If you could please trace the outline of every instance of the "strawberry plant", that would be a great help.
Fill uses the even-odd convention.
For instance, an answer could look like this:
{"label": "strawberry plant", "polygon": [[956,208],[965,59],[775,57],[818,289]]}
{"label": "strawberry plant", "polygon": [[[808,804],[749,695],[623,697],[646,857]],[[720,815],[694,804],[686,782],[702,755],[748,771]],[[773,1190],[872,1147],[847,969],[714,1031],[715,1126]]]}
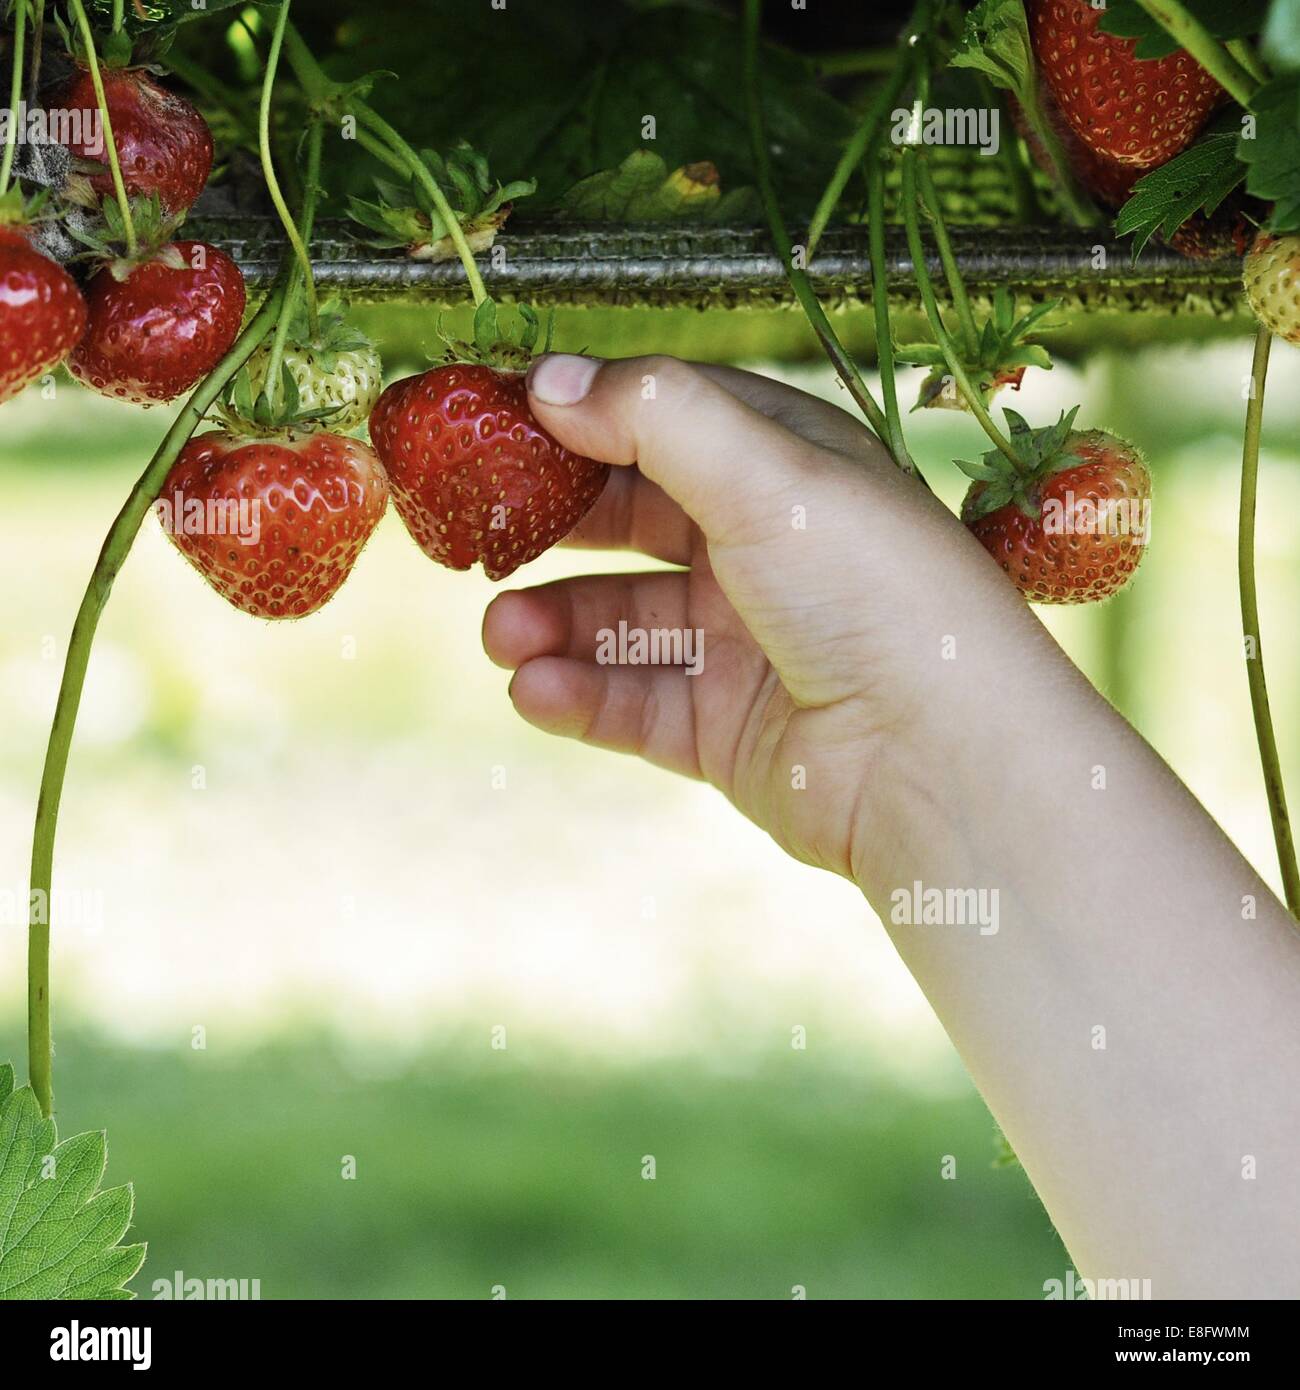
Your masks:
{"label": "strawberry plant", "polygon": [[[794,297],[845,390],[911,487],[924,487],[900,402],[899,365],[925,367],[917,406],[954,406],[990,447],[956,466],[969,481],[960,517],[1026,600],[1050,605],[1101,602],[1134,580],[1146,551],[1152,480],[1140,448],[1072,409],[1036,426],[996,398],[1052,364],[1050,341],[1061,299],[1001,284],[977,294],[955,245],[953,204],[923,120],[937,93],[957,89],[1010,116],[1018,132],[997,168],[1018,216],[1130,236],[1134,262],[1162,243],[1191,258],[1244,255],[1243,295],[1259,322],[1244,427],[1238,574],[1252,708],[1288,907],[1300,914],[1300,884],[1261,659],[1253,532],[1266,373],[1273,336],[1300,341],[1300,2],[1218,7],[1167,0],[978,0],[917,0],[869,98],[855,114],[819,86],[812,66],[762,40],[762,0],[744,0],[739,33],[726,15],[684,6],[666,28],[651,7],[618,7],[563,48],[541,6],[519,21],[531,41],[489,63],[465,64],[471,41],[492,52],[490,6],[464,20],[463,42],[409,46],[378,11],[355,15],[336,52],[320,53],[310,17],[290,16],[290,0],[209,4],[12,0],[8,108],[16,114],[25,92],[95,119],[22,163],[12,120],[0,160],[0,404],[61,365],[88,390],[140,407],[182,402],[109,530],[74,622],[42,774],[31,856],[28,1003],[29,1088],[0,1071],[0,1297],[124,1297],[144,1247],[120,1244],[133,1214],[130,1188],[96,1192],[106,1162],[103,1137],[54,1133],[49,914],[58,812],[96,627],[140,527],[154,510],[173,545],[223,600],[255,619],[301,619],[321,609],[345,583],[389,506],[436,565],[502,580],[565,538],[600,498],[609,468],[560,446],[530,410],[525,373],[553,335],[532,303],[499,304],[484,278],[523,214],[554,222],[715,228],[761,221]],[[355,244],[400,269],[453,267],[474,314],[467,339],[444,334],[434,363],[383,388],[383,361],[340,297],[321,302],[313,240],[322,204],[349,219]],[[819,259],[842,231],[868,247],[867,319],[880,383],[875,390],[821,299]],[[275,219],[282,257],[271,283],[245,282],[237,244],[183,230],[209,188],[234,200],[248,193]],[[236,64],[205,64],[177,35],[217,14],[237,37]],[[682,113],[656,150],[632,147],[628,135],[652,105]],[[348,42],[403,79],[405,95],[381,71],[358,73]],[[924,327],[899,340],[903,286]],[[250,522],[238,536],[211,525],[213,516]]]}

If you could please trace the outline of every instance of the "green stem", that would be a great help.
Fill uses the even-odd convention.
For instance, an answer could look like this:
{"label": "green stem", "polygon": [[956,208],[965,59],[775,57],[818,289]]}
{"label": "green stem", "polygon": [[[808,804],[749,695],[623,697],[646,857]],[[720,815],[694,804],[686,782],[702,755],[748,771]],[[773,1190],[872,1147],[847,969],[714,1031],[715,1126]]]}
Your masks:
{"label": "green stem", "polygon": [[124,5],[123,0],[113,0],[112,7],[112,32],[116,34],[122,30],[124,19]]}
{"label": "green stem", "polygon": [[[295,263],[292,268],[270,350],[263,388],[270,402],[278,400],[280,369],[289,330],[294,318],[303,281],[301,267]],[[300,217],[301,238],[304,243],[310,243],[319,189],[323,128],[319,119],[313,119],[307,142],[307,162],[303,201]]]}
{"label": "green stem", "polygon": [[1082,190],[1071,170],[1069,161],[1058,135],[1043,115],[1036,87],[1020,105],[1032,132],[1036,136],[1052,167],[1052,181],[1054,190],[1063,208],[1077,226],[1086,228],[1100,226],[1103,220],[1097,208]]}
{"label": "green stem", "polygon": [[1000,129],[1006,131],[1009,138],[1000,139],[998,157],[1003,165],[1013,196],[1015,221],[1021,225],[1030,225],[1037,221],[1040,207],[1031,172],[1026,162],[1023,142],[1016,136],[1007,105],[987,77],[977,72],[976,78],[984,104],[999,114]]}
{"label": "green stem", "polygon": [[[813,290],[807,272],[794,266],[792,244],[778,205],[772,179],[760,99],[758,76],[758,35],[761,0],[746,0],[744,14],[744,81],[749,130],[758,186],[774,242],[793,291],[839,377],[877,435],[884,441],[888,441],[888,427],[883,413],[835,334]],[[899,467],[908,472],[915,472],[908,461],[896,458]]]}
{"label": "green stem", "polygon": [[898,62],[898,51],[892,47],[839,52],[830,52],[812,56],[811,60],[820,73],[825,76],[880,75],[893,72]]}
{"label": "green stem", "polygon": [[1234,39],[1226,41],[1226,50],[1253,79],[1261,85],[1270,79],[1270,74],[1248,39]]}
{"label": "green stem", "polygon": [[115,195],[122,217],[128,257],[135,257],[137,250],[137,241],[131,213],[130,203],[126,192],[121,170],[92,33],[82,0],[67,0],[80,32],[99,109]]}
{"label": "green stem", "polygon": [[873,286],[872,291],[878,359],[889,449],[900,466],[912,471],[915,466],[907,447],[898,405],[892,335],[889,319],[884,229],[884,163],[877,152],[868,171],[868,221],[869,249]]}
{"label": "green stem", "polygon": [[967,360],[975,360],[979,350],[979,334],[969,299],[949,237],[938,196],[926,161],[918,160],[917,171],[921,195],[930,210],[936,243],[967,353]]}
{"label": "green stem", "polygon": [[978,392],[971,383],[941,317],[926,263],[926,253],[921,234],[918,212],[919,202],[915,164],[918,156],[915,146],[908,146],[902,154],[902,206],[909,249],[917,285],[927,316],[950,373],[967,404],[992,442],[1020,473],[1025,467],[1008,440],[995,425]]}
{"label": "green stem", "polygon": [[29,106],[35,103],[38,88],[43,38],[45,0],[33,0],[32,8],[33,20],[33,43],[29,67],[28,88]]}
{"label": "green stem", "polygon": [[395,171],[405,173],[419,183],[442,218],[465,273],[476,308],[489,297],[460,222],[425,162],[405,139],[372,108],[359,98],[346,95],[346,89],[329,79],[293,26],[288,26],[285,38],[285,54],[312,103],[323,106],[338,98],[346,97],[347,108],[365,130],[357,132],[370,138],[362,144]]}
{"label": "green stem", "polygon": [[395,172],[404,175],[408,173],[407,163],[396,155],[389,147],[362,128],[358,128],[356,135],[358,143],[370,154]]}
{"label": "green stem", "polygon": [[44,1115],[52,1114],[52,1052],[49,953],[53,854],[58,814],[74,728],[96,628],[114,582],[127,557],[143,519],[158,494],[176,458],[213,402],[269,331],[279,311],[281,294],[273,291],[228,353],[190,396],[110,528],[74,622],[46,754],[35,821],[30,880],[32,911],[29,921],[28,972],[28,1036],[30,1081]]}
{"label": "green stem", "polygon": [[854,169],[858,167],[868,150],[874,148],[878,135],[909,76],[909,67],[900,54],[896,54],[895,64],[888,78],[875,95],[855,132],[845,148],[817,205],[809,225],[807,236],[807,260],[811,262],[820,239],[836,208]]}
{"label": "green stem", "polygon": [[26,0],[15,0],[14,11],[14,21],[15,25],[10,96],[10,118],[3,155],[0,161],[0,196],[8,191],[17,141],[18,109],[22,93],[23,69],[26,23]]}
{"label": "green stem", "polygon": [[363,101],[353,99],[351,106],[359,122],[364,125],[406,163],[410,175],[423,187],[444,223],[466,274],[476,308],[488,298],[474,255],[468,244],[463,228],[441,188],[423,160],[398,132]]}
{"label": "green stem", "polygon": [[1300,871],[1297,867],[1295,846],[1287,809],[1279,754],[1269,706],[1261,639],[1255,566],[1255,523],[1259,458],[1266,376],[1272,337],[1270,330],[1262,326],[1257,331],[1251,377],[1251,393],[1247,404],[1239,514],[1238,549],[1238,572],[1247,672],[1253,717],[1277,853],[1288,907],[1293,916],[1300,918]]}
{"label": "green stem", "polygon": [[1259,83],[1179,0],[1137,0],[1141,7],[1243,107],[1248,105]]}
{"label": "green stem", "polygon": [[276,19],[264,73],[259,110],[259,146],[264,180],[303,277],[311,332],[314,337],[318,330],[318,304],[310,257],[287,206],[275,174],[270,145],[270,111],[275,77],[284,36],[291,0],[282,0]]}

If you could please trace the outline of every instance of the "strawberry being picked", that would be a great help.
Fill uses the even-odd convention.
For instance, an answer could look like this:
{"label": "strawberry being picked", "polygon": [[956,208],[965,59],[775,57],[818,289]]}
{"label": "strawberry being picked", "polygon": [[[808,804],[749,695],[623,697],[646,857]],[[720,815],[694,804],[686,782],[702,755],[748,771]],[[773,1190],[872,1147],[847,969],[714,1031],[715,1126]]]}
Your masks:
{"label": "strawberry being picked", "polygon": [[[189,101],[157,84],[144,69],[103,67],[101,73],[107,107],[127,196],[158,196],[164,212],[175,217],[188,211],[205,187],[212,165],[214,148],[211,132],[204,118]],[[48,108],[87,113],[81,125],[82,139],[66,146],[75,157],[102,167],[102,172],[75,176],[68,194],[94,207],[114,192],[106,154],[98,137],[100,126],[96,96],[88,68],[79,65],[73,75],[46,99]]]}
{"label": "strawberry being picked", "polygon": [[29,242],[23,225],[21,199],[14,189],[0,199],[0,402],[9,400],[64,359],[83,335],[87,313],[85,301],[75,282],[63,267],[35,250]]}
{"label": "strawberry being picked", "polygon": [[174,463],[155,505],[164,529],[176,546],[214,588],[235,607],[253,616],[271,619],[303,617],[317,610],[339,590],[384,512],[388,495],[387,478],[373,450],[362,441],[326,432],[301,433],[288,428],[255,440],[223,431],[208,432],[191,439]]}
{"label": "strawberry being picked", "polygon": [[1060,604],[1091,602],[1109,597],[1126,585],[1140,563],[1149,536],[1150,474],[1136,448],[1109,432],[1073,430],[1077,406],[1051,427],[1034,430],[1015,412],[1006,409],[1011,443],[1022,465],[1016,468],[1002,452],[993,449],[979,463],[959,462],[957,466],[974,480],[962,505],[962,519],[1030,602]]}
{"label": "strawberry being picked", "polygon": [[1222,88],[1191,56],[1182,50],[1161,59],[1136,59],[1134,41],[1100,32],[1097,24],[1107,11],[1087,0],[1027,0],[1029,27],[1039,74],[1051,92],[1062,118],[1083,143],[1103,158],[1144,170],[1158,167],[1189,146],[1224,95]]}
{"label": "strawberry being picked", "polygon": [[[106,262],[87,284],[88,326],[68,365],[74,377],[101,394],[144,405],[171,401],[197,384],[229,350],[240,330],[246,298],[243,276],[237,265],[222,250],[201,241],[169,241],[156,197],[148,204],[137,204],[135,224],[144,242],[134,257],[114,255],[105,243],[95,243]],[[103,205],[110,236],[120,236],[122,220],[114,202]]]}
{"label": "strawberry being picked", "polygon": [[521,305],[524,329],[519,345],[498,338],[495,305],[487,298],[475,315],[475,344],[452,344],[447,364],[391,384],[383,393],[370,417],[370,436],[389,476],[395,507],[413,538],[430,558],[452,569],[465,570],[480,562],[491,581],[501,580],[564,538],[598,499],[608,476],[608,466],[565,450],[534,418],[528,404],[524,373],[539,331],[535,313]]}

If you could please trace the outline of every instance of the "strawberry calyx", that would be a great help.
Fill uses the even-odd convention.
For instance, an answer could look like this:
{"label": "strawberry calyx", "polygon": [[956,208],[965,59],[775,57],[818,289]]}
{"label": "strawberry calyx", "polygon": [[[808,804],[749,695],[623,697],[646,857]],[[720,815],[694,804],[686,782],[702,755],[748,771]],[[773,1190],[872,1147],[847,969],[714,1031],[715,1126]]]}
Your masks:
{"label": "strawberry calyx", "polygon": [[43,211],[51,196],[50,188],[42,188],[30,198],[26,197],[16,182],[0,196],[0,235],[26,237],[26,229],[52,215]]}
{"label": "strawberry calyx", "polygon": [[1036,520],[1041,517],[1041,496],[1044,483],[1054,475],[1083,463],[1083,459],[1068,448],[1079,406],[1075,406],[1053,425],[1035,429],[1011,408],[1004,408],[1011,444],[1021,466],[1017,468],[999,449],[990,450],[977,462],[955,460],[956,465],[965,475],[983,486],[973,491],[963,512],[963,520],[968,523],[986,516],[1013,502],[1026,517]]}
{"label": "strawberry calyx", "polygon": [[[403,249],[411,259],[433,261],[454,260],[459,255],[444,218],[425,187],[413,176],[404,184],[376,176],[374,183],[379,196],[375,203],[349,196],[349,216],[372,235],[360,238],[364,243],[381,249]],[[536,180],[516,180],[503,186],[492,182],[486,159],[465,142],[461,142],[444,158],[433,150],[423,150],[419,157],[445,196],[472,252],[487,251],[512,210],[514,200],[536,192]]]}
{"label": "strawberry calyx", "polygon": [[[328,428],[344,411],[345,407],[304,408],[295,376],[284,360],[279,367],[279,392],[272,398],[265,383],[254,380],[251,360],[232,378],[221,400],[225,410],[246,425],[275,432],[313,433]],[[297,303],[286,337],[286,346],[313,355],[319,368],[326,373],[334,371],[342,354],[373,348],[373,342],[349,321],[339,300],[333,298],[320,307],[316,329],[312,333],[304,303]]]}
{"label": "strawberry calyx", "polygon": [[513,325],[502,325],[499,319],[497,304],[489,296],[480,303],[475,311],[472,340],[454,339],[443,332],[439,322],[438,335],[447,348],[441,359],[443,364],[472,363],[503,371],[526,371],[534,356],[550,351],[553,334],[554,314],[548,314],[544,337],[541,332],[541,321],[534,308],[523,302],[516,306],[519,322]]}
{"label": "strawberry calyx", "polygon": [[162,208],[159,194],[155,191],[147,197],[130,199],[131,216],[136,238],[135,254],[127,254],[128,238],[126,224],[116,199],[106,198],[100,206],[101,225],[95,230],[85,231],[69,223],[68,231],[88,249],[81,256],[105,264],[115,279],[123,283],[139,265],[157,260],[173,269],[187,269],[187,261],[171,242],[185,214],[169,215]]}
{"label": "strawberry calyx", "polygon": [[[991,313],[982,326],[975,354],[964,351],[960,341],[956,342],[964,370],[986,406],[1003,384],[1018,390],[1025,370],[1032,365],[1048,371],[1053,365],[1050,355],[1042,345],[1025,341],[1031,331],[1052,327],[1042,321],[1062,304],[1059,298],[1038,306],[1016,319],[1013,297],[1004,287],[994,293]],[[937,344],[911,344],[895,348],[896,361],[931,368],[922,384],[914,410],[925,407],[968,408],[963,396],[955,390],[946,355]]]}

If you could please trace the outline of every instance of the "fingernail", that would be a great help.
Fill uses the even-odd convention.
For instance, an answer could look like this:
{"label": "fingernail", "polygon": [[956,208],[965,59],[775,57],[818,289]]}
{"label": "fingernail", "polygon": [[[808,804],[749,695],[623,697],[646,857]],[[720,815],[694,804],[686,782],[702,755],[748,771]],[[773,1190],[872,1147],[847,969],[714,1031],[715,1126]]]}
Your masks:
{"label": "fingernail", "polygon": [[577,355],[554,353],[535,359],[529,369],[526,382],[528,391],[542,403],[555,406],[569,406],[578,403],[588,395],[595,376],[602,364],[601,360]]}

